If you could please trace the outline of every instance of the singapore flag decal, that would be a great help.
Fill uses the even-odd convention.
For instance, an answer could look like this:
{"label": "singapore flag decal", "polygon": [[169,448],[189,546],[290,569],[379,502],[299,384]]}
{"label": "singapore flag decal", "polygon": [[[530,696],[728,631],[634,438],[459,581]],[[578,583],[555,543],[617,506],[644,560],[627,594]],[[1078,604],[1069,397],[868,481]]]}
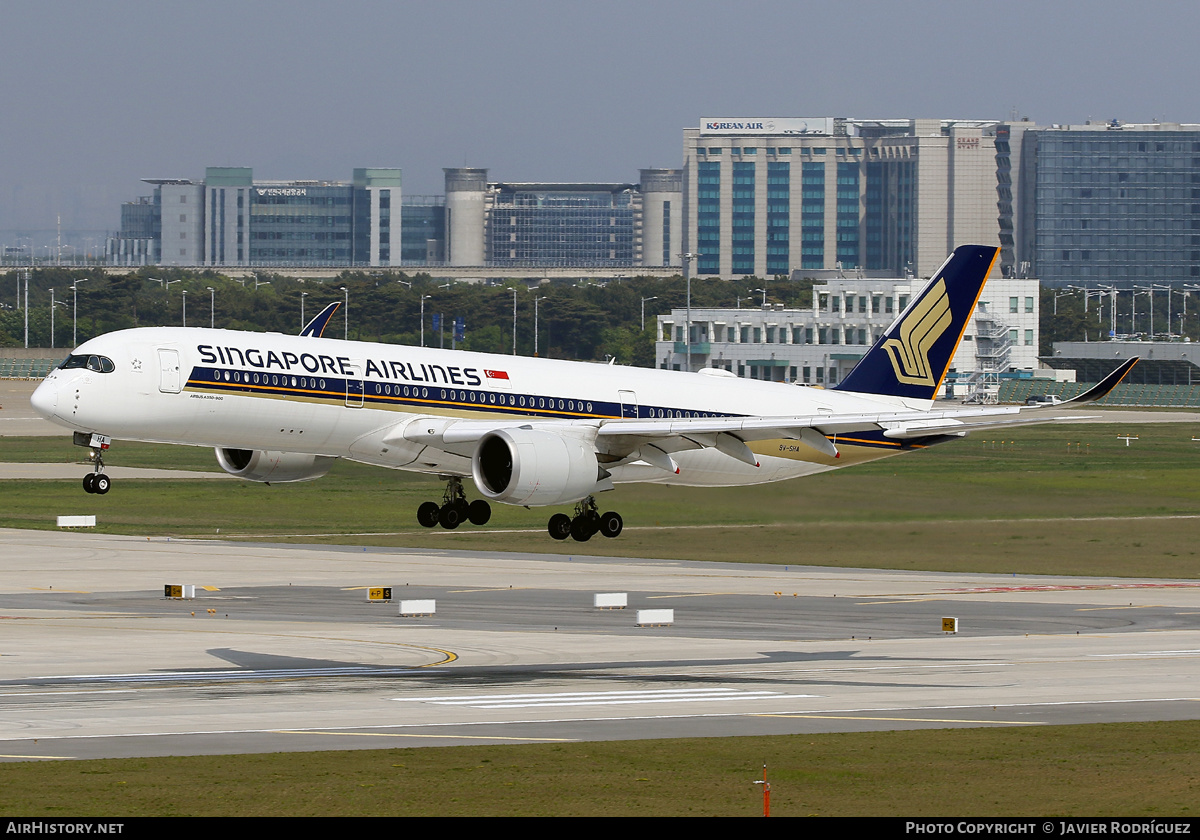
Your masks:
{"label": "singapore flag decal", "polygon": [[488,379],[509,380],[509,376],[506,371],[488,370],[483,370]]}

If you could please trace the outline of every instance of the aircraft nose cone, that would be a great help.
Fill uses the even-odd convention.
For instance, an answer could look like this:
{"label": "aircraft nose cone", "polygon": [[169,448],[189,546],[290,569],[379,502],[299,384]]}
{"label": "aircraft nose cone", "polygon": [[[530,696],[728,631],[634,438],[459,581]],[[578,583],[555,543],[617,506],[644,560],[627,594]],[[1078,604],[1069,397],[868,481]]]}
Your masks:
{"label": "aircraft nose cone", "polygon": [[46,419],[54,418],[56,412],[58,395],[58,388],[57,383],[47,380],[37,387],[30,398],[31,407],[41,416]]}

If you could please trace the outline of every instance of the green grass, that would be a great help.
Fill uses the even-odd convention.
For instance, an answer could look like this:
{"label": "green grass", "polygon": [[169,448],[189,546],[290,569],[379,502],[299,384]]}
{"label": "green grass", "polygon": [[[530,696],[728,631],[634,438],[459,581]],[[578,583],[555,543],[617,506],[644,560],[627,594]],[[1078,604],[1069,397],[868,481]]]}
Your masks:
{"label": "green grass", "polygon": [[767,763],[773,815],[1194,817],[1200,805],[1200,721],[986,729],[965,729],[513,746],[492,746],[0,764],[0,814],[7,816],[134,816],[151,815],[256,816],[361,815],[429,816],[620,815],[755,816],[761,813],[761,789],[753,784]]}
{"label": "green grass", "polygon": [[[269,486],[235,481],[119,481],[106,497],[84,495],[77,480],[0,482],[0,527],[53,528],[57,513],[97,514],[100,531],[132,534],[294,540],[331,543],[911,569],[1116,576],[1195,577],[1200,559],[1194,539],[1196,521],[1182,517],[1200,515],[1200,444],[1190,440],[1194,430],[1185,424],[1096,425],[1034,427],[964,440],[818,476],[756,487],[702,489],[628,484],[598,498],[602,508],[622,511],[627,529],[619,539],[555,543],[543,532],[550,510],[494,505],[492,522],[485,528],[463,527],[453,533],[419,528],[413,512],[422,501],[441,498],[442,484],[433,478],[341,462],[320,481]],[[216,470],[211,450],[117,442],[107,457],[110,464]],[[57,438],[0,439],[0,461],[75,461],[83,451]],[[1116,436],[1125,432],[1140,436],[1128,447]]]}

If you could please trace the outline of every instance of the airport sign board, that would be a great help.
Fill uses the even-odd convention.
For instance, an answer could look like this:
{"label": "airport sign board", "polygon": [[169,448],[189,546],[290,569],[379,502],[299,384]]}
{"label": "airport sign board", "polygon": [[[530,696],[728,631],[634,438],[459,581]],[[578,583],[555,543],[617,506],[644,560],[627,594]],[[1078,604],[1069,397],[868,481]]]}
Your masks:
{"label": "airport sign board", "polygon": [[774,135],[832,135],[834,131],[834,118],[701,118],[700,135],[745,135],[749,134]]}

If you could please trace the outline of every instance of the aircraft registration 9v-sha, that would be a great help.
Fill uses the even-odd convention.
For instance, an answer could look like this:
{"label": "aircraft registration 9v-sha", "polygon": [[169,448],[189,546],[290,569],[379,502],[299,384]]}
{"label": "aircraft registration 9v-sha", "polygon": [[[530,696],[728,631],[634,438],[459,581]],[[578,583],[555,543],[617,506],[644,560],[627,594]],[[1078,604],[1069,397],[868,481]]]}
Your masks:
{"label": "aircraft registration 9v-sha", "polygon": [[[997,254],[994,247],[960,246],[836,388],[820,389],[737,378],[724,370],[673,371],[328,339],[320,336],[337,305],[333,303],[298,336],[198,328],[137,328],[104,335],[81,344],[37,389],[30,402],[43,417],[75,431],[75,443],[98,449],[94,470],[83,479],[87,492],[108,493],[102,458],[112,439],[214,447],[219,465],[233,476],[260,482],[300,481],[321,477],[336,458],[437,475],[448,481],[442,500],[422,503],[416,514],[422,526],[455,528],[466,519],[479,526],[490,519],[490,502],[529,506],[574,505],[574,514],[554,513],[547,526],[555,539],[618,536],[624,524],[619,513],[600,513],[595,496],[623,482],[648,482],[696,486],[728,486],[780,481],[848,466],[958,438],[972,430],[1065,419],[1036,408],[992,406],[938,408],[934,401]],[[1133,358],[1072,403],[1092,402],[1108,393],[1134,364]],[[469,475],[483,498],[467,503],[462,481]]]}

